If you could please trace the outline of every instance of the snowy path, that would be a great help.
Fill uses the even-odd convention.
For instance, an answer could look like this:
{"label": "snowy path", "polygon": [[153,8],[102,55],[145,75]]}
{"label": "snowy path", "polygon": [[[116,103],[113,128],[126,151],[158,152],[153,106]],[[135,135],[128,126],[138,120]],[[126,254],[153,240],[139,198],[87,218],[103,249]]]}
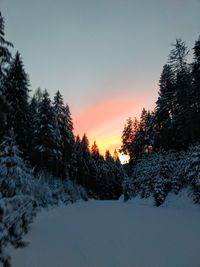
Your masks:
{"label": "snowy path", "polygon": [[78,203],[64,207],[61,207],[40,213],[33,224],[30,232],[26,239],[30,242],[29,246],[23,249],[12,250],[13,267],[195,267],[200,266],[200,210],[166,208],[168,207],[158,208],[149,206],[139,205],[136,203],[123,203],[119,201],[90,201]]}

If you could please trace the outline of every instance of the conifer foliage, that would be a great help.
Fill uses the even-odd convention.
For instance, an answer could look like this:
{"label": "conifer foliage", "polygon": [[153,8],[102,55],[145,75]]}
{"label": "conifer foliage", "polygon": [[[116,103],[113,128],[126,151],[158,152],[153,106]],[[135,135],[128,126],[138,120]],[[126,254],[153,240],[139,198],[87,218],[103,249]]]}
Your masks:
{"label": "conifer foliage", "polygon": [[169,56],[167,64],[164,65],[159,82],[159,91],[154,112],[143,110],[139,121],[134,128],[133,123],[131,118],[129,118],[122,134],[122,145],[121,150],[124,154],[128,153],[130,157],[130,163],[132,175],[129,182],[127,179],[123,184],[124,195],[126,200],[130,197],[138,194],[142,197],[154,196],[156,206],[161,205],[170,191],[177,193],[183,187],[188,186],[192,187],[195,201],[200,203],[199,184],[199,153],[200,129],[199,125],[200,115],[200,52],[200,38],[196,41],[193,49],[194,57],[194,61],[188,64],[188,59],[189,51],[185,43],[181,39],[177,39],[173,46]]}
{"label": "conifer foliage", "polygon": [[5,40],[5,36],[4,29],[5,25],[4,24],[4,19],[1,14],[1,11],[0,13],[0,126],[1,124],[0,131],[0,140],[1,140],[3,133],[5,129],[6,120],[6,116],[9,109],[9,106],[5,96],[4,93],[3,83],[6,76],[7,68],[6,68],[9,63],[11,59],[11,53],[9,49],[9,47],[10,47],[14,46],[9,42]]}
{"label": "conifer foliage", "polygon": [[30,170],[25,163],[21,156],[22,152],[21,152],[16,144],[15,137],[12,129],[5,138],[4,136],[4,140],[0,147],[0,183],[1,193],[3,197],[12,197],[18,194],[22,194],[29,195],[31,191],[31,184],[33,176]]}
{"label": "conifer foliage", "polygon": [[23,152],[27,152],[29,129],[30,116],[29,118],[29,91],[28,86],[29,88],[29,83],[28,76],[24,69],[23,63],[19,52],[17,52],[8,69],[7,74],[5,80],[3,84],[4,92],[6,99],[11,107],[10,111],[7,116],[7,130],[13,128],[16,135],[16,140]]}
{"label": "conifer foliage", "polygon": [[41,102],[39,103],[36,123],[34,135],[34,142],[33,146],[34,162],[38,168],[43,168],[57,175],[58,168],[61,161],[61,151],[60,153],[61,138],[58,129],[58,122],[55,115],[48,92],[45,90],[42,96]]}
{"label": "conifer foliage", "polygon": [[[200,101],[199,94],[200,89],[199,76],[199,69],[200,63],[199,51],[200,43],[199,39],[195,42],[194,51],[194,62],[191,64],[188,63],[188,57],[189,51],[185,43],[181,39],[177,39],[169,55],[168,63],[164,65],[159,82],[159,95],[156,104],[155,110],[152,112],[143,109],[135,132],[133,135],[133,123],[130,117],[129,122],[125,127],[122,136],[122,146],[121,150],[125,153],[127,152],[126,148],[128,143],[128,153],[130,155],[131,159],[140,157],[144,153],[154,151],[167,150],[165,151],[186,149],[191,145],[199,141],[200,136],[199,125],[199,105]],[[126,134],[130,128],[131,135]]]}

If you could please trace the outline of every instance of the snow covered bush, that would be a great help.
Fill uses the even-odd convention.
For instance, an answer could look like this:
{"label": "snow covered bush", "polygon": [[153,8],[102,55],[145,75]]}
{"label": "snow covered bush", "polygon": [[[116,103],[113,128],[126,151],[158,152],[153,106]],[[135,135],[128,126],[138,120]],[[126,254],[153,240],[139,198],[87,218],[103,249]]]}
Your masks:
{"label": "snow covered bush", "polygon": [[46,180],[46,176],[42,173],[44,172],[41,172],[36,175],[35,174],[34,182],[32,186],[32,195],[36,202],[37,206],[44,207],[48,207],[46,206],[51,205],[53,204],[52,197],[52,193],[49,185]]}
{"label": "snow covered bush", "polygon": [[82,199],[87,200],[88,198],[86,191],[82,186],[76,184],[75,182],[68,179],[66,180],[62,180],[54,176],[45,170],[41,171],[36,174],[35,181],[33,189],[33,196],[36,201],[38,206],[46,207],[47,206],[52,205],[56,205],[60,202],[66,203],[75,202],[78,200]]}
{"label": "snow covered bush", "polygon": [[[192,184],[195,189],[196,198],[200,199],[199,195],[198,197],[199,191],[198,182],[200,163],[199,157],[200,153],[199,154],[192,149],[188,150],[190,151],[184,152],[165,152],[153,153],[149,155],[145,155],[139,159],[137,161],[134,166],[132,175],[130,179],[125,181],[123,187],[125,200],[126,200],[135,196],[138,195],[142,198],[146,198],[150,196],[153,196],[155,200],[155,205],[158,206],[164,202],[166,197],[169,192],[172,192],[176,194],[184,187],[188,186]],[[197,148],[194,150],[197,151]]]}
{"label": "snow covered bush", "polygon": [[15,137],[13,131],[10,131],[8,136],[4,137],[4,141],[0,146],[0,183],[1,193],[3,197],[12,197],[17,194],[25,194],[29,195],[31,194],[33,179],[33,175],[31,171],[27,166],[21,157],[21,153],[17,146],[15,142]]}
{"label": "snow covered bush", "polygon": [[194,200],[196,203],[200,203],[200,145],[198,145],[190,148],[189,153],[190,157],[189,158],[189,163],[186,169],[187,176],[191,183],[193,189],[194,195]]}
{"label": "snow covered bush", "polygon": [[6,250],[7,245],[10,244],[15,247],[24,246],[24,243],[22,239],[23,235],[27,233],[29,225],[32,221],[32,220],[36,213],[35,212],[34,202],[33,199],[27,196],[15,196],[11,198],[5,198],[0,200],[0,260],[5,267],[10,266],[10,261],[11,259]]}

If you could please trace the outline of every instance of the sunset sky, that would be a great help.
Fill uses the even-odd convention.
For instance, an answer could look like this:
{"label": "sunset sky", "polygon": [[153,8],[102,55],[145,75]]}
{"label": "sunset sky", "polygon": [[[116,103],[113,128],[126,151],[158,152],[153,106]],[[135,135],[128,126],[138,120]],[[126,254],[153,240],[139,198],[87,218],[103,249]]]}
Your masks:
{"label": "sunset sky", "polygon": [[58,89],[63,94],[65,102],[69,104],[72,114],[76,134],[86,133],[91,143],[96,140],[102,152],[108,149],[120,148],[121,136],[124,124],[129,116],[138,117],[143,107],[152,109],[157,98],[158,82],[162,67],[166,62],[171,46],[175,39],[180,37],[185,41],[189,48],[192,48],[200,33],[200,0],[57,0],[0,0],[0,9],[5,18],[6,28],[6,39],[13,42],[15,46],[13,52],[19,50],[23,58],[26,70],[30,76],[31,88],[33,92],[39,85],[42,89],[47,88],[52,97]]}

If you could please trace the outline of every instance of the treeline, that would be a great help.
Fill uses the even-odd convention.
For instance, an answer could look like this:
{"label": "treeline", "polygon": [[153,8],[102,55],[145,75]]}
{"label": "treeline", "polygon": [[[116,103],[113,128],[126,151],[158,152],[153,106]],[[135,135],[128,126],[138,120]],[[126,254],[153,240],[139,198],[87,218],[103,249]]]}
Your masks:
{"label": "treeline", "polygon": [[[121,194],[121,181],[125,175],[116,152],[115,157],[111,156],[109,151],[106,152],[105,158],[100,155],[97,145],[94,143],[91,149],[86,134],[81,138],[73,134],[73,123],[70,111],[69,106],[64,104],[63,98],[58,90],[52,101],[47,90],[37,89],[32,98],[30,95],[30,88],[29,77],[25,70],[22,58],[18,51],[13,57],[11,51],[12,44],[5,40],[4,29],[4,19],[0,13],[0,125],[1,123],[0,132],[0,169],[5,168],[12,168],[9,164],[5,165],[9,157],[20,157],[28,167],[34,170],[34,175],[43,172],[47,175],[56,177],[64,181],[71,180],[85,187],[91,197],[106,199],[118,198]],[[5,179],[9,180],[8,174]],[[14,149],[16,146],[18,150]]]}
{"label": "treeline", "polygon": [[[196,203],[200,201],[199,173],[200,165],[199,155],[200,129],[200,37],[195,43],[193,50],[193,61],[188,63],[189,50],[181,39],[177,39],[169,55],[168,62],[164,65],[159,82],[159,95],[157,100],[155,109],[150,111],[143,109],[139,120],[129,118],[124,128],[122,136],[122,144],[121,151],[125,154],[130,155],[130,178],[125,187],[125,191],[126,199],[139,193],[141,197],[146,197],[153,195],[157,205],[163,204],[165,198],[170,191],[177,193],[183,187],[187,185],[192,185]],[[188,162],[188,154],[190,160]]]}
{"label": "treeline", "polygon": [[126,125],[125,125],[122,137],[122,152],[130,155],[131,160],[136,158],[141,154],[145,152],[157,152],[163,150],[167,151],[172,150],[178,151],[186,149],[190,146],[200,141],[200,57],[200,37],[195,43],[193,50],[193,55],[194,59],[192,63],[188,63],[188,59],[189,51],[185,44],[181,39],[177,39],[169,55],[168,63],[163,68],[159,83],[159,94],[154,111],[148,111],[144,108],[141,114],[140,120],[129,118]]}

